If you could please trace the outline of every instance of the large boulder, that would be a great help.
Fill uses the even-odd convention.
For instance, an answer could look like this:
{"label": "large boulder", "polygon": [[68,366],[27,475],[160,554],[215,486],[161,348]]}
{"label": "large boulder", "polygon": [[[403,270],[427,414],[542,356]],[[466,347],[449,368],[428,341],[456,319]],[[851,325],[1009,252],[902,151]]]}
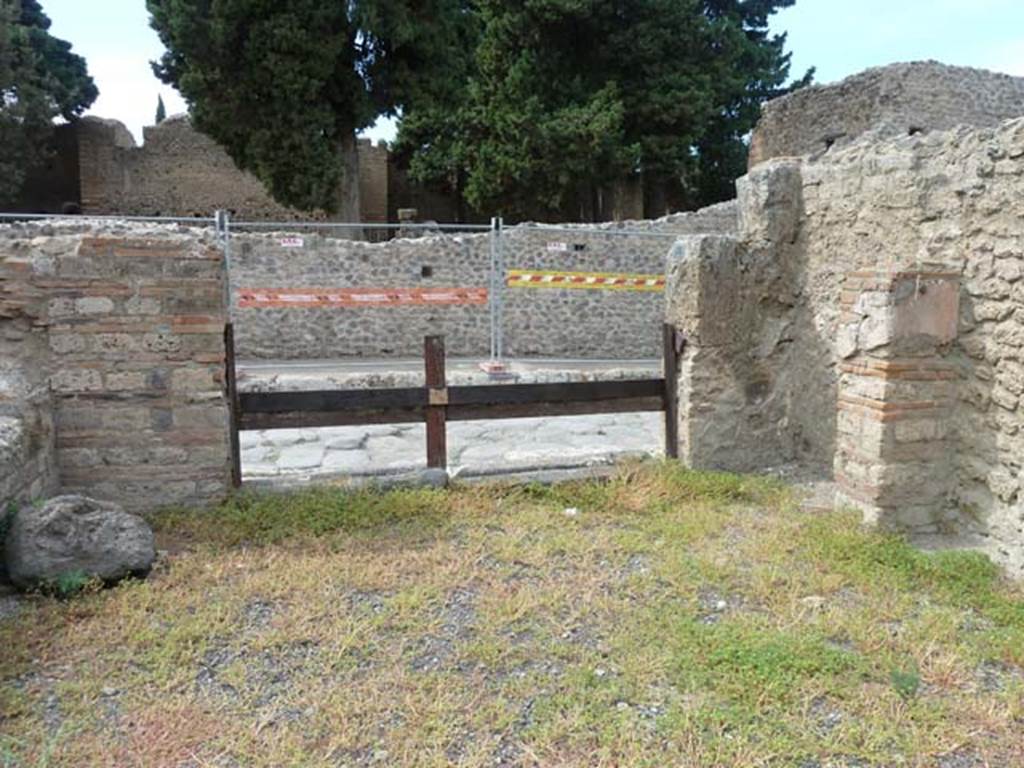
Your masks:
{"label": "large boulder", "polygon": [[5,547],[6,564],[10,580],[20,588],[30,588],[55,583],[60,577],[70,574],[79,574],[111,583],[131,575],[143,575],[149,572],[155,558],[154,538],[151,529],[141,517],[127,513],[117,505],[74,495],[54,497],[40,507],[24,507],[17,512],[7,536]]}

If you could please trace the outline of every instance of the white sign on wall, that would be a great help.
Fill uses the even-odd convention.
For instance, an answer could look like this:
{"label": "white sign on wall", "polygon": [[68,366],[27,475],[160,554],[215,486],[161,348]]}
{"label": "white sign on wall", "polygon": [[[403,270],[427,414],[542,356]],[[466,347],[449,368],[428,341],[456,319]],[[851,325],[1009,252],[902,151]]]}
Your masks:
{"label": "white sign on wall", "polygon": [[296,236],[288,236],[280,239],[280,246],[288,248],[300,248],[304,246],[304,238]]}
{"label": "white sign on wall", "polygon": [[569,248],[568,243],[564,242],[547,242],[547,251],[552,252],[568,252]]}

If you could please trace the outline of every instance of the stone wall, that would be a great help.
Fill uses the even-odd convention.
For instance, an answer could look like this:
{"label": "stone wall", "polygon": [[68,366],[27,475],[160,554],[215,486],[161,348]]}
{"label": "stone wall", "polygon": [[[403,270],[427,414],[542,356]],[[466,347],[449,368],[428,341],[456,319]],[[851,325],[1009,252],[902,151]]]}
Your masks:
{"label": "stone wall", "polygon": [[[485,290],[490,286],[491,234],[447,234],[375,244],[335,239],[312,233],[297,238],[291,233],[233,235],[230,275],[235,299],[232,303],[239,354],[243,358],[407,357],[420,355],[424,335],[445,334],[450,355],[485,357],[490,351],[489,305],[477,299],[442,305],[414,303],[380,306],[343,306],[328,302],[302,307],[277,307],[245,302],[241,293],[255,289],[329,291],[379,289],[418,291],[459,288]],[[659,357],[664,295],[659,291],[591,290],[507,286],[502,290],[505,307],[505,353],[512,356],[621,358]],[[501,242],[507,270],[663,275],[666,254],[673,241],[671,235],[692,232],[735,232],[736,206],[725,203],[699,212],[678,214],[653,222],[547,228],[527,225],[505,229]]]}
{"label": "stone wall", "polygon": [[878,139],[937,130],[947,130],[962,125],[987,127],[1024,114],[1024,78],[931,62],[914,62],[871,69],[835,84],[810,86],[768,103],[762,109],[762,117],[752,136],[750,155],[750,167],[774,157],[822,154],[829,149],[846,146],[870,131]]}
{"label": "stone wall", "polygon": [[398,220],[389,218],[389,175],[390,153],[386,143],[381,142],[375,146],[369,139],[359,139],[358,144],[361,221],[381,223]]}
{"label": "stone wall", "polygon": [[46,377],[37,362],[47,356],[45,338],[33,328],[32,321],[23,314],[27,297],[17,296],[17,289],[24,266],[0,263],[0,515],[4,515],[8,503],[21,504],[54,492],[58,485],[53,407]]}
{"label": "stone wall", "polygon": [[0,336],[3,340],[4,363],[0,369],[0,409],[6,410],[4,449],[15,456],[15,464],[4,462],[0,478],[0,502],[49,494],[59,489],[119,502],[131,509],[151,509],[165,504],[204,504],[224,494],[228,485],[226,414],[222,394],[224,298],[222,254],[207,232],[149,227],[107,227],[83,223],[79,226],[36,224],[0,227]]}
{"label": "stone wall", "polygon": [[[683,361],[681,430],[691,464],[749,469],[793,463],[830,473],[834,463],[843,492],[875,521],[919,532],[953,531],[976,537],[999,559],[1024,574],[1024,423],[1021,406],[1024,381],[1024,118],[989,128],[963,128],[880,141],[867,138],[821,157],[775,160],[758,165],[740,183],[740,236],[731,240],[687,239],[673,253],[669,317],[682,324],[691,338]],[[943,295],[955,283],[957,323],[953,331],[937,333],[951,305],[939,303],[917,318],[927,296]],[[903,344],[899,331],[908,328],[911,345]]]}
{"label": "stone wall", "polygon": [[[276,203],[252,174],[239,170],[227,153],[213,140],[194,129],[186,116],[174,116],[155,126],[144,127],[144,144],[138,147],[129,131],[118,121],[87,116],[65,130],[63,137],[70,132],[75,142],[61,148],[59,155],[65,168],[73,159],[76,164],[74,182],[80,193],[75,196],[85,214],[155,216],[211,216],[216,209],[228,210],[236,220],[306,220],[327,218],[322,214],[307,214]],[[358,146],[360,169],[361,220],[368,222],[388,222],[388,186],[390,155],[386,145],[360,139]]]}
{"label": "stone wall", "polygon": [[255,177],[238,169],[224,150],[210,138],[194,130],[187,117],[171,117],[158,125],[144,128],[144,144],[139,148],[124,125],[116,121],[87,117],[78,122],[81,198],[83,213],[152,216],[212,216],[213,211],[224,208],[240,219],[302,219],[308,217],[273,201]]}

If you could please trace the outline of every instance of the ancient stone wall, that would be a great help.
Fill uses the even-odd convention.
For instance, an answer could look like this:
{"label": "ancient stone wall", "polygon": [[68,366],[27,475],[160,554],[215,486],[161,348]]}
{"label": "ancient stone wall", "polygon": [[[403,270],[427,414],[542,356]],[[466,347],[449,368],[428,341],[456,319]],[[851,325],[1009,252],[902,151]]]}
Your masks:
{"label": "ancient stone wall", "polygon": [[21,504],[52,493],[58,486],[53,408],[47,380],[38,362],[47,357],[45,339],[22,313],[27,298],[15,295],[24,266],[0,263],[0,515],[5,514],[7,503]]}
{"label": "ancient stone wall", "polygon": [[[748,468],[793,462],[835,472],[845,493],[877,521],[920,532],[959,530],[980,537],[994,556],[1024,573],[1024,423],[1021,406],[1024,378],[1024,118],[995,127],[937,132],[879,142],[866,139],[819,158],[776,160],[758,165],[740,183],[740,236],[731,242],[685,241],[673,258],[674,269],[690,277],[669,295],[669,316],[688,324],[691,343],[684,358],[681,393],[690,389],[681,427],[694,465]],[[919,317],[931,297],[947,294],[955,283],[957,325],[952,331],[936,333],[951,305],[940,302]],[[716,328],[740,328],[740,340],[721,343]],[[767,432],[775,440],[773,456],[761,453]]]}
{"label": "ancient stone wall", "polygon": [[775,157],[822,154],[830,148],[842,148],[870,131],[878,139],[937,130],[947,130],[962,125],[987,127],[1024,114],[1024,78],[931,62],[913,62],[871,69],[834,84],[808,87],[768,103],[762,109],[762,117],[751,139],[750,166]]}
{"label": "ancient stone wall", "polygon": [[[122,503],[131,509],[148,509],[167,504],[200,504],[221,496],[227,488],[227,414],[219,382],[223,368],[224,289],[222,256],[208,232],[147,227],[107,227],[84,223],[78,226],[38,224],[0,227],[0,337],[4,339],[0,406],[18,423],[4,422],[16,437],[3,450],[15,453],[16,464],[3,463],[0,475],[0,502],[52,493],[58,488]],[[29,465],[36,476],[20,474]]]}
{"label": "ancient stone wall", "polygon": [[398,220],[389,218],[389,175],[390,153],[386,143],[381,142],[375,146],[369,139],[360,139],[358,142],[361,221],[381,223]]}
{"label": "ancient stone wall", "polygon": [[[233,237],[230,274],[234,295],[233,310],[239,354],[244,358],[303,358],[419,356],[425,334],[445,334],[450,355],[486,357],[490,349],[490,312],[485,293],[490,289],[491,234],[473,234],[442,234],[377,244],[290,233],[238,234]],[[604,289],[542,287],[550,284],[515,279],[503,287],[505,353],[512,356],[623,358],[659,357],[664,290],[626,290],[613,284]],[[508,274],[574,273],[661,277],[673,234],[736,231],[736,206],[724,204],[698,212],[674,215],[655,222],[627,222],[621,225],[576,226],[552,229],[527,225],[505,229],[500,245]],[[472,293],[453,294],[452,300],[433,304],[416,292],[442,293],[447,289],[472,289]],[[382,288],[406,293],[403,301],[373,301]],[[289,295],[322,293],[322,297],[288,304]],[[341,291],[363,293],[326,296]]]}
{"label": "ancient stone wall", "polygon": [[82,208],[84,213],[153,216],[210,216],[217,209],[230,210],[237,219],[302,219],[308,217],[273,201],[255,177],[238,169],[224,150],[210,138],[194,130],[186,117],[172,117],[158,125],[144,128],[144,145],[137,147],[131,134],[117,121],[85,117],[78,125]]}
{"label": "ancient stone wall", "polygon": [[[848,284],[855,270],[885,268],[952,272],[960,277],[960,316],[956,339],[946,357],[958,373],[956,403],[940,428],[953,430],[955,446],[948,469],[956,478],[949,497],[962,527],[986,536],[998,557],[1024,570],[1024,498],[1021,469],[1024,464],[1024,424],[1019,400],[1024,388],[1024,230],[1021,202],[1024,197],[1024,120],[1015,120],[995,129],[973,130],[963,129],[947,134],[850,149],[833,168],[812,164],[804,172],[807,209],[806,246],[812,270],[831,270],[819,296]],[[841,335],[840,357],[856,356],[858,350]],[[838,252],[851,270],[843,275],[831,273]],[[818,309],[819,321],[835,322],[832,312]]]}

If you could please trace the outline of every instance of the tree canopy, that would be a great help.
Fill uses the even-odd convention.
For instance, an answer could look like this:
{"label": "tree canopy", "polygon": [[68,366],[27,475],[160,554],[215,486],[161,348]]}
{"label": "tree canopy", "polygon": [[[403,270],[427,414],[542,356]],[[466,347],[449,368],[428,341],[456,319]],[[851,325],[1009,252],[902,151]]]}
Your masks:
{"label": "tree canopy", "polygon": [[465,44],[461,37],[466,17],[463,0],[349,0],[345,2],[241,0],[147,0],[151,21],[168,51],[153,67],[160,78],[178,88],[188,102],[195,127],[218,141],[241,168],[254,172],[278,201],[304,210],[322,209],[353,218],[359,214],[355,134],[383,115],[392,115],[421,101],[451,98],[444,92],[453,81],[447,70],[448,53]]}
{"label": "tree canopy", "polygon": [[[400,127],[399,149],[409,160],[414,178],[446,182],[478,209],[499,211],[511,216],[573,216],[570,205],[623,178],[641,177],[654,215],[671,207],[693,207],[733,196],[733,181],[745,170],[745,136],[755,126],[761,102],[781,94],[791,68],[784,35],[769,35],[768,18],[778,9],[794,5],[794,0],[476,0],[477,45],[463,55],[466,75],[459,97],[446,104],[435,102],[406,111]],[[796,86],[811,80],[811,71]]]}
{"label": "tree canopy", "polygon": [[50,157],[55,118],[71,121],[81,115],[96,99],[98,91],[87,71],[85,60],[71,51],[71,44],[49,34],[51,23],[36,0],[0,0],[0,203],[10,203],[16,199],[29,172]]}

